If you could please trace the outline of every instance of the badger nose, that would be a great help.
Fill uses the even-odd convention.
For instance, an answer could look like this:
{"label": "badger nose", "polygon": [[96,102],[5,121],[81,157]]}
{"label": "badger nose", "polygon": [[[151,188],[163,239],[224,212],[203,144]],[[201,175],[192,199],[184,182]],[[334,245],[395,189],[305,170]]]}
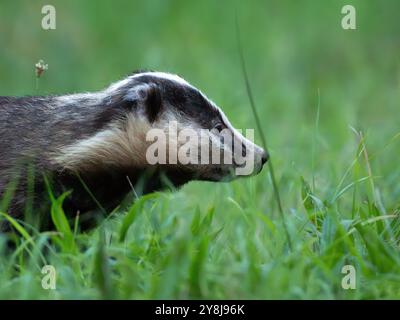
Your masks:
{"label": "badger nose", "polygon": [[269,158],[269,154],[265,151],[264,150],[262,156],[261,161],[263,166],[266,162],[267,162]]}

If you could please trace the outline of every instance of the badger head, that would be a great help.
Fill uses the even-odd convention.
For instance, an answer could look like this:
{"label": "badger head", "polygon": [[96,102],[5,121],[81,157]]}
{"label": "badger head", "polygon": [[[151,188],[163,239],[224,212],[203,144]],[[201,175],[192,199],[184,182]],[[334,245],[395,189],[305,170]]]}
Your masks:
{"label": "badger head", "polygon": [[268,158],[267,153],[251,141],[254,135],[247,129],[246,137],[234,128],[220,108],[195,87],[176,75],[158,72],[138,72],[102,91],[100,95],[101,107],[112,119],[107,127],[88,138],[63,149],[58,159],[64,168],[81,171],[103,168],[109,170],[113,167],[120,167],[136,169],[155,169],[164,173],[173,180],[183,182],[194,180],[220,181],[259,173]]}

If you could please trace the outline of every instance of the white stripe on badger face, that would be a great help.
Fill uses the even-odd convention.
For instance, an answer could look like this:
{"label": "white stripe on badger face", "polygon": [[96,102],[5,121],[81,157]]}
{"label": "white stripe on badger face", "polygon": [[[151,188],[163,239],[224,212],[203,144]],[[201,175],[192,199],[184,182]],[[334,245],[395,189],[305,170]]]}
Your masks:
{"label": "white stripe on badger face", "polygon": [[176,82],[182,85],[188,86],[194,88],[194,87],[185,80],[177,75],[168,73],[160,72],[142,72],[144,73],[139,73],[132,76],[132,78],[143,76],[151,76],[155,77],[172,81]]}
{"label": "white stripe on badger face", "polygon": [[166,73],[162,72],[142,72],[144,73],[139,73],[132,76],[132,78],[143,76],[151,76],[162,79],[169,80],[175,82],[180,85],[188,87],[196,91],[202,95],[205,100],[209,101],[212,106],[216,109],[218,109],[214,103],[200,90],[188,82],[186,80],[175,74]]}
{"label": "white stripe on badger face", "polygon": [[[226,116],[220,108],[216,107],[219,111],[223,122],[227,127],[233,134],[233,139],[237,139],[239,141],[245,146],[246,150],[246,161],[254,161],[254,166],[251,173],[258,172],[262,165],[262,158],[265,152],[264,150],[248,139],[243,136],[237,129],[235,129]],[[234,149],[234,154],[238,153]],[[242,144],[238,147],[242,148]],[[249,154],[249,152],[252,153],[253,154]],[[246,172],[245,170],[242,172]]]}
{"label": "white stripe on badger face", "polygon": [[[162,72],[144,72],[142,73],[138,73],[129,78],[136,78],[142,76],[150,76],[155,77],[161,79],[169,80],[181,85],[192,89],[196,91],[207,101],[208,101],[210,106],[221,113],[223,112],[217,107],[215,103],[206,96],[202,91],[195,87],[184,79],[179,76],[175,74],[168,73]],[[190,124],[191,126],[194,124]]]}
{"label": "white stripe on badger face", "polygon": [[162,72],[146,72],[142,73],[136,74],[132,78],[137,77],[145,75],[152,76],[162,79],[173,81],[179,84],[190,88],[196,91],[202,95],[205,100],[209,101],[212,106],[216,109],[219,110],[218,106],[217,108],[215,104],[215,103],[208,98],[203,92],[188,82],[186,80],[175,74],[166,73]]}

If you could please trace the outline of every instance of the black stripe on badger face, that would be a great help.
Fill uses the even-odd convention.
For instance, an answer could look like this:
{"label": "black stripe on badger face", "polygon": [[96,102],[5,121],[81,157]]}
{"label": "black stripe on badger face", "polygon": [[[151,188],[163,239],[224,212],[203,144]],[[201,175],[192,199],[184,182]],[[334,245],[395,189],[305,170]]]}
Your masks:
{"label": "black stripe on badger face", "polygon": [[192,122],[195,121],[201,128],[212,129],[218,122],[222,122],[220,111],[198,90],[182,79],[176,76],[154,72],[138,73],[134,76],[135,82],[149,84],[154,84],[160,92],[162,103],[174,108],[174,110],[179,116]]}

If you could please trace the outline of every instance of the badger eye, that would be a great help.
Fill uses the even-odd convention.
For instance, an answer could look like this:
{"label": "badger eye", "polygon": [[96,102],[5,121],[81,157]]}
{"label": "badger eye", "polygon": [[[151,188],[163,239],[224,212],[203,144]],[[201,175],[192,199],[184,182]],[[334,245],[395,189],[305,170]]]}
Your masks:
{"label": "badger eye", "polygon": [[224,129],[224,125],[222,123],[218,123],[214,126],[214,130],[215,129],[220,132],[221,131]]}

